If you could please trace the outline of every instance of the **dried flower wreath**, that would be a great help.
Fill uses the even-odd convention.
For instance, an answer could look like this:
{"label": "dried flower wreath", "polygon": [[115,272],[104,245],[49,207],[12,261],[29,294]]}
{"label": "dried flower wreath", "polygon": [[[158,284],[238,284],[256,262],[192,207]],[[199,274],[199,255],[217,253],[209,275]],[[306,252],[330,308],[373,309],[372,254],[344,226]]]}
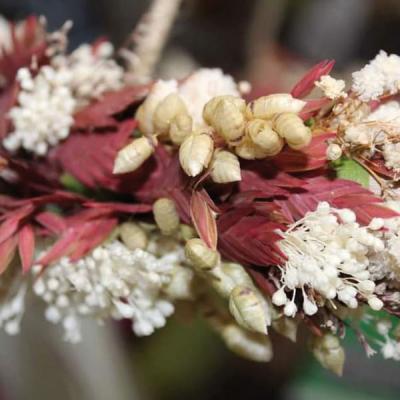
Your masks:
{"label": "dried flower wreath", "polygon": [[[309,329],[312,352],[324,367],[341,374],[345,357],[340,341],[348,328],[355,330],[369,357],[379,349],[385,358],[400,359],[400,329],[395,317],[400,316],[400,101],[400,57],[382,52],[360,71],[354,73],[351,89],[345,92],[345,83],[330,76],[334,61],[323,61],[310,70],[290,92],[244,100],[243,87],[217,69],[201,69],[182,81],[150,81],[151,74],[179,1],[155,2],[150,12],[115,60],[111,43],[101,40],[66,53],[68,22],[59,31],[47,34],[44,21],[32,17],[18,24],[2,23],[0,115],[1,161],[0,184],[0,324],[8,334],[17,334],[29,295],[37,296],[46,303],[45,316],[50,322],[62,324],[66,341],[80,341],[80,318],[131,319],[135,335],[148,335],[164,325],[174,310],[187,305],[205,317],[233,352],[257,361],[271,360],[270,328],[294,341],[300,322]],[[307,97],[314,90],[320,93],[318,98]],[[148,28],[155,23],[159,30]]]}

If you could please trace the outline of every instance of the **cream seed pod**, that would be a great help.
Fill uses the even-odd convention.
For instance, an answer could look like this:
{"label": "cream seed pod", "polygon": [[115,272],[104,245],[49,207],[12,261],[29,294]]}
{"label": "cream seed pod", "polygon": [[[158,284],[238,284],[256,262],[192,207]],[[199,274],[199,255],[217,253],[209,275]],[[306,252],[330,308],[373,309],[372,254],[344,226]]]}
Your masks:
{"label": "cream seed pod", "polygon": [[342,375],[345,358],[345,354],[338,337],[332,334],[328,333],[321,337],[315,337],[312,343],[312,347],[313,353],[316,358],[321,364],[324,367],[328,369],[333,372],[339,376]]}
{"label": "cream seed pod", "polygon": [[180,223],[179,217],[174,201],[168,198],[159,198],[153,205],[153,210],[154,218],[158,227],[164,235],[170,235],[178,230]]}
{"label": "cream seed pod", "polygon": [[196,230],[191,226],[186,224],[181,224],[180,227],[180,238],[186,241],[195,238],[197,235]]}
{"label": "cream seed pod", "polygon": [[208,165],[211,159],[214,147],[214,143],[213,140],[206,131],[199,131],[192,134],[185,139],[181,145],[179,151],[179,158],[182,169],[184,170],[186,174],[192,177],[196,176],[202,172]]}
{"label": "cream seed pod", "polygon": [[343,154],[341,146],[335,143],[330,143],[327,148],[326,155],[327,159],[331,161],[335,161],[341,158],[342,154]]}
{"label": "cream seed pod", "polygon": [[193,124],[192,119],[190,115],[184,114],[179,114],[172,120],[169,131],[169,135],[172,142],[177,145],[180,145],[192,131]]}
{"label": "cream seed pod", "polygon": [[272,321],[272,326],[275,331],[283,336],[287,337],[290,341],[296,342],[297,335],[298,321],[296,321],[296,319],[283,316],[279,318]]}
{"label": "cream seed pod", "polygon": [[211,172],[210,174],[213,181],[217,183],[227,183],[239,181],[241,180],[241,174],[240,163],[237,157],[232,153],[228,151],[223,150],[221,151],[215,151],[213,157],[210,168]]}
{"label": "cream seed pod", "polygon": [[245,138],[238,146],[234,147],[234,150],[237,155],[242,158],[248,160],[263,159],[267,157],[268,153],[266,152],[257,145],[252,142],[250,138],[246,137]]}
{"label": "cream seed pod", "polygon": [[228,98],[228,96],[224,96],[221,100],[211,100],[211,105],[207,106],[209,103],[206,104],[204,111],[205,118],[207,121],[225,141],[231,144],[238,143],[244,135],[245,121],[243,110],[244,100],[238,98],[234,98],[235,100]]}
{"label": "cream seed pod", "polygon": [[250,121],[246,125],[246,133],[253,143],[260,148],[263,152],[269,156],[273,156],[279,154],[282,149],[284,145],[284,141],[272,128],[272,123],[261,119],[255,119]]}
{"label": "cream seed pod", "polygon": [[302,148],[308,145],[312,138],[311,129],[305,126],[301,118],[297,115],[293,113],[283,113],[274,117],[274,128],[279,135],[286,140],[287,144],[292,148],[297,150]]}
{"label": "cream seed pod", "polygon": [[247,329],[264,334],[267,334],[267,328],[268,322],[266,317],[267,313],[266,304],[258,293],[249,286],[242,285],[238,285],[231,291],[229,302],[229,308],[231,313],[239,325]]}
{"label": "cream seed pod", "polygon": [[265,96],[261,97],[249,103],[246,109],[246,115],[248,119],[256,118],[265,119],[270,119],[276,114],[284,113],[288,112],[298,114],[302,109],[306,103],[301,100],[293,98],[290,94],[271,94],[273,95]]}
{"label": "cream seed pod", "polygon": [[221,101],[228,101],[234,104],[241,113],[244,113],[246,109],[246,102],[242,98],[230,95],[225,95],[219,96],[214,97],[209,101],[205,104],[203,111],[203,118],[208,124],[212,124],[213,117],[217,106]]}
{"label": "cream seed pod", "polygon": [[131,250],[140,249],[144,249],[147,247],[148,241],[147,235],[145,231],[137,224],[133,222],[125,222],[119,226],[119,234],[124,244]]}
{"label": "cream seed pod", "polygon": [[113,173],[118,174],[126,173],[134,171],[138,168],[154,153],[155,139],[153,137],[154,143],[151,143],[151,139],[146,137],[142,137],[132,141],[132,142],[123,148],[119,151],[114,162]]}
{"label": "cream seed pod", "polygon": [[194,268],[201,272],[206,272],[210,271],[215,268],[219,261],[219,253],[216,251],[209,248],[203,240],[196,238],[188,240],[185,246],[185,254],[188,261],[192,264]]}
{"label": "cream seed pod", "polygon": [[172,122],[180,115],[188,116],[188,111],[185,104],[179,95],[174,92],[163,99],[158,105],[155,110],[153,118],[154,126],[157,132],[164,134],[168,133]]}
{"label": "cream seed pod", "polygon": [[268,336],[246,330],[235,324],[231,323],[222,328],[221,334],[227,347],[236,354],[253,361],[262,362],[267,362],[271,360],[273,355],[272,346]]}

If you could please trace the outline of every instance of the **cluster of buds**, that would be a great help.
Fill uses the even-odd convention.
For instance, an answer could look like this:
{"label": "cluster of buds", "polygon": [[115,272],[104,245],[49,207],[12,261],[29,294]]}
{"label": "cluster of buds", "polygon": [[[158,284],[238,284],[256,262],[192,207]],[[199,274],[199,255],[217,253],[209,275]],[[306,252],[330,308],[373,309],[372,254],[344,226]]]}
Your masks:
{"label": "cluster of buds", "polygon": [[123,173],[135,170],[151,155],[158,140],[179,146],[179,156],[181,167],[188,176],[195,177],[209,167],[212,180],[218,183],[234,182],[241,179],[239,157],[247,160],[262,159],[277,155],[286,143],[292,148],[298,150],[308,145],[312,137],[311,131],[297,114],[304,108],[305,102],[294,98],[289,94],[277,94],[261,97],[247,104],[244,99],[233,95],[223,95],[214,97],[205,104],[202,112],[204,123],[201,127],[194,124],[184,100],[178,93],[172,92],[155,103],[154,96],[149,96],[136,113],[140,129],[146,136],[137,139],[121,150],[117,156],[114,167],[114,173]]}

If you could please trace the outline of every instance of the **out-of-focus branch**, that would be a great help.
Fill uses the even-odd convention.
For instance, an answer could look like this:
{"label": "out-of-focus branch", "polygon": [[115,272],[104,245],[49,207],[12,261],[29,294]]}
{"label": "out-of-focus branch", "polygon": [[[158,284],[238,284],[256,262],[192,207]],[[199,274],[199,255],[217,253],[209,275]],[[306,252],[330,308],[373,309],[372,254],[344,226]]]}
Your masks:
{"label": "out-of-focus branch", "polygon": [[128,73],[127,76],[128,83],[145,83],[149,81],[152,76],[168,37],[169,33],[178,11],[182,0],[154,0],[148,12],[143,17],[137,27],[129,38],[127,43],[119,52],[120,56],[125,59]]}

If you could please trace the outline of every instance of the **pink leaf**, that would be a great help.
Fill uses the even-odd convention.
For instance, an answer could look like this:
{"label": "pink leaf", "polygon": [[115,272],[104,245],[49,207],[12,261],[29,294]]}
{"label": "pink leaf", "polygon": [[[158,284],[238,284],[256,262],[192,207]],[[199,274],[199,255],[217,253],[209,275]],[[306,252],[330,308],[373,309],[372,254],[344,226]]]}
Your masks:
{"label": "pink leaf", "polygon": [[292,96],[296,98],[302,98],[306,96],[313,90],[315,81],[319,80],[321,76],[329,74],[335,64],[335,60],[324,60],[310,69],[300,80],[294,87],[291,92]]}
{"label": "pink leaf", "polygon": [[28,272],[32,265],[33,260],[34,256],[35,244],[35,237],[33,229],[31,225],[25,224],[21,229],[18,234],[18,245],[19,253],[21,260],[23,273]]}
{"label": "pink leaf", "polygon": [[16,235],[15,235],[8,238],[0,244],[0,274],[1,274],[6,270],[13,259],[16,249],[18,241]]}
{"label": "pink leaf", "polygon": [[65,220],[60,216],[54,213],[50,212],[43,212],[36,215],[35,220],[44,227],[48,229],[51,232],[55,234],[61,234],[67,227]]}
{"label": "pink leaf", "polygon": [[218,236],[216,223],[215,216],[213,212],[207,202],[203,193],[198,191],[193,191],[191,199],[190,210],[191,218],[196,230],[200,237],[210,248],[215,249],[217,244]]}

